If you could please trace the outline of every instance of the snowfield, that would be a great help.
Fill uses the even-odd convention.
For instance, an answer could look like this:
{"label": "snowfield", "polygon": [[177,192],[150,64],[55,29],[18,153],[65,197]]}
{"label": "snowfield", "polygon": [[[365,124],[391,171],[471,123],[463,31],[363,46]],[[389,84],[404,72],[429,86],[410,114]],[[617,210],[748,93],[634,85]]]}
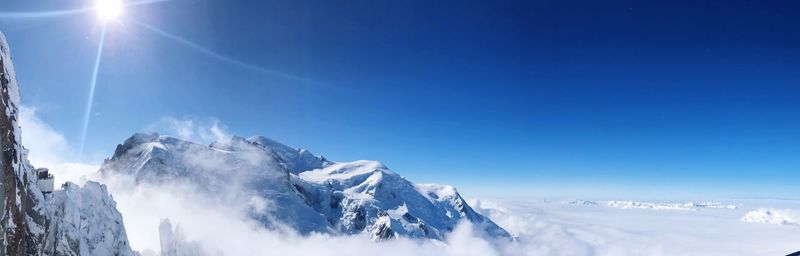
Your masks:
{"label": "snowfield", "polygon": [[771,209],[759,209],[748,212],[742,219],[742,221],[756,223],[762,223],[782,225],[799,226],[800,228],[800,213],[796,211],[789,210]]}

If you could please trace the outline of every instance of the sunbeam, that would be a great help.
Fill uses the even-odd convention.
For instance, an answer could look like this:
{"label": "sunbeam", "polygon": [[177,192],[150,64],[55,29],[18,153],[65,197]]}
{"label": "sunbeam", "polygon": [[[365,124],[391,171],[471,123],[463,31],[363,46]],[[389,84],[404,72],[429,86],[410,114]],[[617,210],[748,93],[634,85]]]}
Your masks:
{"label": "sunbeam", "polygon": [[79,152],[80,156],[83,156],[87,133],[90,120],[93,101],[99,70],[100,65],[100,61],[102,56],[105,39],[106,30],[106,26],[104,24],[102,27],[101,34],[96,57],[94,65],[87,104],[84,119],[80,143]]}
{"label": "sunbeam", "polygon": [[30,12],[0,12],[0,19],[30,19],[47,18],[51,18],[67,16],[84,13],[93,10],[92,8],[78,8],[80,9],[60,10],[52,11]]}
{"label": "sunbeam", "polygon": [[164,2],[169,1],[171,0],[143,0],[139,1],[132,1],[125,4],[127,6],[132,6],[145,5],[150,4]]}
{"label": "sunbeam", "polygon": [[251,70],[278,77],[284,79],[302,82],[302,83],[326,87],[331,87],[331,85],[311,79],[270,69],[263,67],[247,63],[222,55],[188,40],[157,28],[148,24],[137,20],[131,19],[132,22],[159,35],[172,40],[180,44],[190,48],[216,60]]}

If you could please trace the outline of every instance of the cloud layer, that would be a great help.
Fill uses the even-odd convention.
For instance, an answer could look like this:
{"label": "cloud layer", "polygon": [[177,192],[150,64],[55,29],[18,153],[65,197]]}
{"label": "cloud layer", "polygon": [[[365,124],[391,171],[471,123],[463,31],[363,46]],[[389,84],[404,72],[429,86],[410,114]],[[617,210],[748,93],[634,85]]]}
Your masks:
{"label": "cloud layer", "polygon": [[238,209],[208,200],[190,186],[173,184],[135,186],[129,181],[116,177],[106,180],[124,216],[133,248],[158,252],[160,244],[157,235],[159,222],[166,218],[179,227],[186,243],[200,246],[207,255],[340,255],[443,255],[489,256],[496,255],[522,256],[545,255],[783,255],[800,249],[800,229],[794,226],[747,223],[740,218],[751,209],[746,205],[765,205],[760,202],[737,202],[743,209],[715,208],[687,211],[644,209],[623,209],[599,205],[569,205],[558,202],[544,201],[469,200],[474,207],[517,236],[517,241],[511,243],[493,240],[477,235],[469,224],[463,223],[442,242],[400,239],[383,242],[374,242],[363,236],[333,236],[321,234],[302,236],[288,230],[266,230],[245,216],[243,207]]}
{"label": "cloud layer", "polygon": [[[800,202],[752,201],[728,202],[741,207],[710,208],[693,211],[672,211],[653,209],[621,209],[599,204],[566,204],[550,201],[470,200],[472,206],[518,237],[517,241],[512,243],[491,240],[477,235],[469,224],[459,225],[444,242],[400,239],[377,243],[361,236],[299,235],[287,229],[267,230],[246,216],[247,210],[256,206],[268,212],[273,202],[261,201],[233,205],[210,200],[191,185],[170,183],[155,185],[135,184],[130,178],[117,176],[100,177],[94,174],[98,166],[72,161],[71,148],[64,136],[36,117],[36,109],[22,107],[19,123],[23,126],[23,143],[30,151],[31,162],[37,166],[48,166],[55,171],[58,183],[68,180],[81,184],[87,179],[94,179],[107,184],[123,216],[131,246],[147,255],[156,255],[161,249],[159,227],[164,219],[169,219],[175,227],[173,231],[190,252],[202,251],[204,255],[442,255],[490,256],[497,255],[521,256],[544,255],[784,255],[800,249],[800,227],[792,225],[776,225],[744,222],[743,215],[772,220],[800,208]],[[166,118],[151,126],[149,130],[171,133],[185,139],[207,142],[229,138],[224,126],[215,120],[199,121],[188,119]],[[205,159],[197,163],[214,164],[215,159]],[[794,210],[757,210],[777,208]]]}

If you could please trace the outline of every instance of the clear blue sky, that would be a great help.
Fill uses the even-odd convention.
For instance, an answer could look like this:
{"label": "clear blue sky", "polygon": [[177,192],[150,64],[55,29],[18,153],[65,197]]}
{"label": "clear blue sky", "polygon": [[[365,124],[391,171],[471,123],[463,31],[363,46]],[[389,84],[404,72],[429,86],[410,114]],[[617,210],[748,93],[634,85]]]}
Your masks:
{"label": "clear blue sky", "polygon": [[[575,193],[601,188],[610,193],[629,194],[648,193],[651,188],[671,188],[679,193],[797,197],[793,185],[800,177],[800,28],[800,3],[793,1],[609,1],[212,1],[173,0],[127,8],[121,20],[109,24],[86,146],[87,155],[111,155],[116,144],[164,117],[220,119],[232,133],[244,136],[259,134],[338,160],[377,159],[414,181],[450,183],[475,193],[528,195],[561,189]],[[64,134],[73,146],[78,145],[101,26],[93,12],[48,18],[0,17],[0,27],[11,43],[25,105],[36,106],[42,119]],[[92,5],[91,1],[6,0],[0,13],[74,9]],[[139,25],[135,19],[214,52],[217,58]],[[243,65],[256,66],[292,77],[261,72]]]}

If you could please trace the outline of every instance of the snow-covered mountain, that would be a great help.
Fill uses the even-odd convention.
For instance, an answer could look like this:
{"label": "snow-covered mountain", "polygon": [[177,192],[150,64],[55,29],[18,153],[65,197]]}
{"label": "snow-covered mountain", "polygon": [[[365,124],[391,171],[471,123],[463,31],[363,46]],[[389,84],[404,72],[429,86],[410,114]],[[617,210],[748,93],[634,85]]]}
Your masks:
{"label": "snow-covered mountain", "polygon": [[27,150],[22,147],[21,129],[17,124],[20,99],[18,85],[10,55],[9,48],[4,35],[0,32],[0,109],[0,168],[0,207],[2,211],[0,218],[0,255],[118,255],[122,256],[135,255],[129,245],[120,213],[116,210],[114,202],[103,185],[91,182],[82,187],[69,183],[65,184],[61,190],[52,190],[52,178],[35,169],[27,159]]}
{"label": "snow-covered mountain", "polygon": [[207,146],[172,137],[155,134],[135,134],[117,147],[113,157],[105,161],[100,170],[101,174],[124,174],[142,183],[191,185],[220,203],[232,206],[247,205],[246,214],[269,228],[279,228],[285,225],[303,234],[315,232],[352,235],[363,234],[375,239],[384,239],[401,236],[419,238],[442,239],[462,220],[472,222],[494,237],[511,238],[509,234],[489,219],[475,212],[452,186],[422,185],[412,183],[380,163],[373,161],[363,161],[336,163],[302,149],[293,148],[263,137],[235,138],[225,141],[214,142]]}
{"label": "snow-covered mountain", "polygon": [[498,237],[509,237],[508,233],[487,218],[475,212],[465,201],[452,186],[429,184],[414,184],[410,182],[380,163],[373,161],[356,161],[347,163],[332,163],[323,168],[306,171],[292,177],[296,188],[313,208],[327,217],[328,222],[335,226],[339,231],[350,234],[366,231],[373,237],[386,238],[397,236],[429,238],[440,239],[454,228],[459,221],[466,220],[478,225],[490,235]]}
{"label": "snow-covered mountain", "polygon": [[116,204],[110,196],[105,186],[95,182],[89,181],[82,187],[70,182],[63,185],[62,189],[53,191],[47,198],[46,203],[49,220],[47,226],[44,255],[135,255],[130,247],[120,213],[116,209]]}

